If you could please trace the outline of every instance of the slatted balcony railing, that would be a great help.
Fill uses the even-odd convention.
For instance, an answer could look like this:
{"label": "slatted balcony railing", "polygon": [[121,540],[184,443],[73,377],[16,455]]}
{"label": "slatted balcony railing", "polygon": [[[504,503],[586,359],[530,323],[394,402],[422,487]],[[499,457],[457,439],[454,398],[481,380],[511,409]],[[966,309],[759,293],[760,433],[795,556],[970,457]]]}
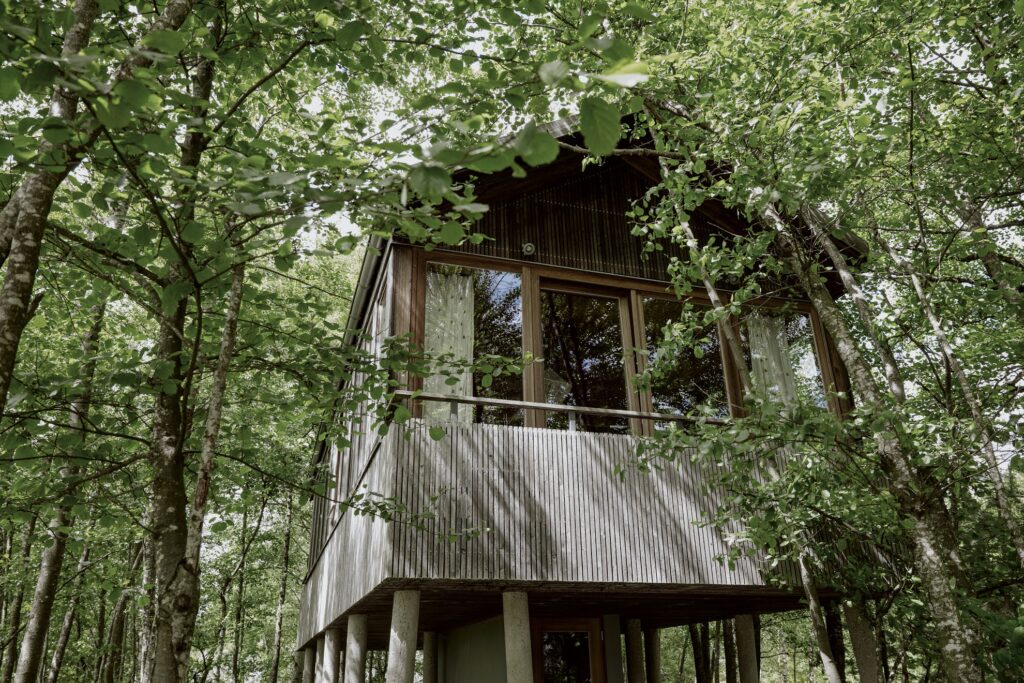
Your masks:
{"label": "slatted balcony railing", "polygon": [[[724,533],[701,523],[719,506],[720,496],[707,488],[699,466],[685,454],[646,473],[634,468],[638,438],[630,435],[452,422],[440,425],[446,434],[439,441],[431,437],[426,421],[415,420],[394,426],[376,442],[353,490],[383,502],[393,515],[390,521],[350,510],[337,519],[305,583],[302,633],[313,635],[387,580],[424,581],[571,582],[575,583],[728,586],[762,586],[767,581],[753,560],[739,561],[731,570],[718,559],[729,550]],[[584,413],[600,409],[509,402],[521,408]],[[670,420],[684,417],[616,411],[619,417]],[[485,399],[417,395],[417,399],[476,403]]]}

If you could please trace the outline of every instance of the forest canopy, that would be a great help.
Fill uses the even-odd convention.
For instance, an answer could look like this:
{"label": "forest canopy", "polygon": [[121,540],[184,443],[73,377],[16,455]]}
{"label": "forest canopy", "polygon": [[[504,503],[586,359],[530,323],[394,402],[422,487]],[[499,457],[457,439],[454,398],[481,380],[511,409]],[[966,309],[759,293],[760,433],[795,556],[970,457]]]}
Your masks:
{"label": "forest canopy", "polygon": [[[684,248],[670,269],[675,292],[704,292],[715,305],[697,325],[674,321],[665,348],[700,349],[703,328],[747,311],[784,279],[811,303],[850,378],[844,419],[801,402],[780,404],[744,372],[738,379],[749,397],[742,415],[644,439],[636,463],[651,470],[693,448],[735,495],[711,525],[745,524],[735,550],[799,564],[808,598],[807,613],[777,623],[772,637],[831,683],[848,674],[827,645],[814,587],[836,587],[880,644],[881,680],[1011,681],[1024,679],[1024,459],[1020,430],[1024,381],[1024,2],[624,0],[428,0],[412,5],[351,0],[86,0],[0,3],[0,681],[286,680],[292,676],[295,623],[309,535],[310,500],[333,495],[311,477],[317,442],[350,437],[332,417],[377,401],[376,427],[411,417],[390,400],[403,373],[424,372],[415,349],[396,339],[380,359],[364,355],[345,325],[367,239],[396,237],[429,247],[479,242],[474,223],[489,210],[468,179],[506,171],[523,178],[569,149],[593,162],[640,155],[659,163],[661,183],[631,209],[635,237],[650,251]],[[729,243],[697,241],[689,217],[706,202],[720,202],[760,229]],[[711,680],[695,658],[722,629],[705,625],[666,642],[701,682]],[[569,118],[582,137],[578,145],[551,134],[544,124]],[[791,464],[761,476],[780,447]],[[739,339],[726,334],[722,347],[743,362]],[[385,505],[361,512],[391,516]]]}

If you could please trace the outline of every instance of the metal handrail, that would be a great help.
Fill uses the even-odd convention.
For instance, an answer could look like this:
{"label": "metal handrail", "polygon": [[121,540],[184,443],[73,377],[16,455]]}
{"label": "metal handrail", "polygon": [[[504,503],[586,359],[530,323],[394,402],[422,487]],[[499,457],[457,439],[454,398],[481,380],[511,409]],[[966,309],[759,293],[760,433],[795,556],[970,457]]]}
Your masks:
{"label": "metal handrail", "polygon": [[726,425],[728,421],[720,418],[667,414],[661,413],[547,403],[480,397],[441,394],[406,390],[395,390],[394,398],[449,403],[454,407],[458,404],[475,405],[569,413],[572,427],[575,415],[585,415],[666,421],[715,424]]}

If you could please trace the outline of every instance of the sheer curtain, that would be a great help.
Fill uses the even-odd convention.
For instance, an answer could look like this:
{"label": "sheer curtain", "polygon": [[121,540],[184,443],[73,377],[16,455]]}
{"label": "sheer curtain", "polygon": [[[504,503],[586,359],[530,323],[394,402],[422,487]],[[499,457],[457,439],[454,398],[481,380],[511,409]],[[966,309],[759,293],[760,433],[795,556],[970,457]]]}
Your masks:
{"label": "sheer curtain", "polygon": [[763,390],[781,403],[783,407],[792,408],[796,406],[798,401],[796,380],[784,327],[785,318],[756,312],[748,316],[746,320],[751,358],[751,378],[756,389]]}
{"label": "sheer curtain", "polygon": [[[454,273],[434,272],[427,272],[424,351],[432,360],[444,355],[454,363],[472,363],[474,351],[474,297],[473,276]],[[450,374],[436,374],[426,378],[424,384],[424,392],[457,396],[473,396],[473,377],[471,367],[452,369]],[[453,419],[449,403],[427,402],[423,405],[425,417],[430,421],[445,422]],[[470,424],[473,420],[473,405],[458,405],[456,420]],[[452,376],[459,381],[452,383],[446,382]]]}

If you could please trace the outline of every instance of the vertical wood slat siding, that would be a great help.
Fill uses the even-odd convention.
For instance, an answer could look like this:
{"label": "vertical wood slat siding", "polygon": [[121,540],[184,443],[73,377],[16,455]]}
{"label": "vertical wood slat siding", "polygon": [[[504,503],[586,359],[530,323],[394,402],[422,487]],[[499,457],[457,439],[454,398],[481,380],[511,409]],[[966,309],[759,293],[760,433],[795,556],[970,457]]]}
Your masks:
{"label": "vertical wood slat siding", "polygon": [[[648,474],[629,469],[620,481],[615,466],[629,467],[636,443],[630,436],[568,432],[548,429],[469,424],[447,424],[445,438],[434,443],[423,425],[408,425],[409,438],[401,437],[394,462],[403,473],[400,496],[410,515],[433,515],[423,529],[407,526],[395,537],[391,567],[394,578],[461,579],[735,585],[763,585],[765,581],[754,560],[741,560],[732,571],[715,559],[728,549],[720,531],[696,524],[712,512],[719,498],[705,491],[698,468],[685,457]],[[464,532],[471,528],[488,529],[478,536],[464,535],[447,541],[447,532]]]}
{"label": "vertical wood slat siding", "polygon": [[[394,534],[395,525],[373,516],[355,514],[350,510],[342,517],[334,531],[327,539],[322,555],[304,585],[298,628],[298,643],[300,647],[368,593],[392,572],[392,548],[401,546],[406,540]],[[396,479],[398,472],[398,458],[402,445],[399,430],[392,430],[383,440],[379,451],[367,473],[362,492],[373,492],[385,497],[396,496]]]}
{"label": "vertical wood slat siding", "polygon": [[[681,255],[681,250],[667,243],[663,252],[643,253],[644,240],[631,235],[632,222],[625,216],[631,207],[651,186],[651,182],[618,160],[610,160],[601,167],[594,168],[536,191],[495,203],[473,228],[491,238],[478,245],[467,244],[457,249],[462,252],[653,280],[666,281],[670,257]],[[695,233],[702,236],[708,232],[705,219],[697,213],[691,220]],[[537,250],[534,256],[525,258],[521,248],[529,241]]]}

